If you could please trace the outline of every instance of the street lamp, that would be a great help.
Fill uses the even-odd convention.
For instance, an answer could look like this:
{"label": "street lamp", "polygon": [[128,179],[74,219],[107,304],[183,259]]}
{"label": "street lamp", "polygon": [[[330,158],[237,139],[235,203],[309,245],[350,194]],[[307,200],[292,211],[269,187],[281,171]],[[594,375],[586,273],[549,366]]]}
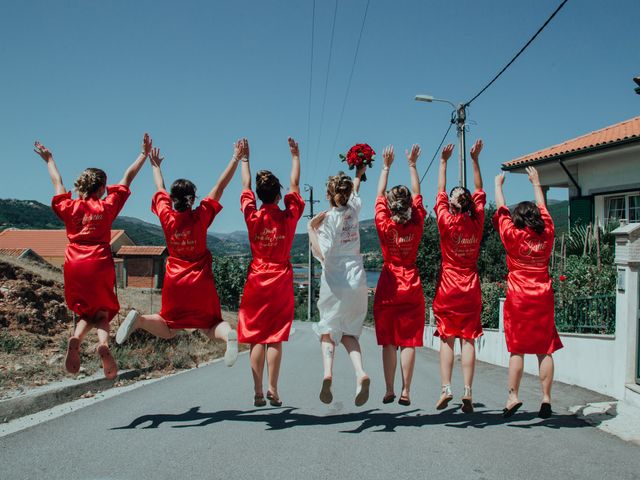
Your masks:
{"label": "street lamp", "polygon": [[435,98],[430,95],[417,95],[413,98],[417,101],[430,103],[435,102],[447,103],[453,107],[455,114],[452,118],[452,123],[456,123],[456,127],[459,141],[459,146],[460,150],[459,155],[459,185],[466,188],[466,145],[465,132],[466,110],[466,104],[461,103],[457,106],[449,100]]}

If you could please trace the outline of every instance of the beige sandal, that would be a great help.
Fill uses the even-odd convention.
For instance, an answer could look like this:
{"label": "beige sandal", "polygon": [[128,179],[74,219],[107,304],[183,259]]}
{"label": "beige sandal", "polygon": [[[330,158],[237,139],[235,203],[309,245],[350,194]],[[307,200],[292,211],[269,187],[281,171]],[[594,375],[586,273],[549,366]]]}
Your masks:
{"label": "beige sandal", "polygon": [[443,410],[447,407],[449,403],[453,398],[453,396],[450,383],[442,386],[441,396],[436,405],[436,410]]}

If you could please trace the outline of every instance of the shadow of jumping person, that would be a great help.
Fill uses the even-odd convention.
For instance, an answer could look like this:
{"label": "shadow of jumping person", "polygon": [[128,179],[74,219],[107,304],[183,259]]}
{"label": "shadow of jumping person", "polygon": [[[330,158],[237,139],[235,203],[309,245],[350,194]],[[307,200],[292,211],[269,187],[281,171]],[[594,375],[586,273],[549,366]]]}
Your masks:
{"label": "shadow of jumping person", "polygon": [[395,432],[399,428],[413,428],[434,425],[441,425],[453,428],[480,428],[504,426],[527,429],[542,427],[555,429],[592,427],[593,426],[573,415],[554,415],[548,419],[538,419],[537,413],[523,411],[508,419],[504,419],[500,410],[483,410],[468,414],[459,413],[459,405],[435,414],[425,414],[420,408],[398,412],[385,412],[375,409],[351,413],[319,415],[301,413],[297,407],[286,407],[248,410],[223,410],[215,412],[201,412],[199,406],[178,414],[152,414],[140,416],[125,426],[112,428],[112,430],[133,429],[155,429],[164,424],[176,424],[170,428],[187,428],[202,427],[226,421],[260,423],[264,423],[267,431],[274,431],[309,426],[345,425],[359,423],[355,428],[340,430],[340,433],[361,433],[368,430],[379,432]]}

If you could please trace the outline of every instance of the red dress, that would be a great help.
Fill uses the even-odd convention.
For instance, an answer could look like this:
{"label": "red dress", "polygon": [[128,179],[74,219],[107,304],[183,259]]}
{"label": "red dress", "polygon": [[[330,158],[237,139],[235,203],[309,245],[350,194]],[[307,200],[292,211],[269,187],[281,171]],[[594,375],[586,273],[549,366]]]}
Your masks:
{"label": "red dress", "polygon": [[517,229],[513,223],[509,209],[503,206],[499,208],[493,218],[494,226],[499,232],[507,253],[508,278],[506,300],[504,306],[504,326],[507,348],[510,353],[521,354],[551,354],[563,346],[556,329],[554,317],[554,294],[548,269],[549,259],[553,249],[554,231],[553,221],[544,205],[537,205],[546,226],[541,235],[529,228]]}
{"label": "red dress", "polygon": [[304,201],[298,193],[288,193],[284,198],[285,210],[280,210],[277,204],[264,204],[257,210],[254,192],[246,189],[241,195],[241,207],[247,225],[253,258],[248,270],[248,274],[238,314],[238,340],[243,343],[262,344],[276,343],[288,340],[290,328],[294,317],[293,271],[290,259],[290,253],[297,223],[304,211]]}
{"label": "red dress", "polygon": [[486,197],[484,190],[476,190],[472,196],[474,207],[474,217],[467,214],[454,214],[450,212],[448,195],[444,192],[438,192],[435,209],[440,237],[441,254],[442,258],[440,272],[433,305],[433,309],[437,324],[435,335],[443,338],[456,337],[472,340],[483,335],[481,320],[482,298],[477,266],[483,232]]}
{"label": "red dress", "polygon": [[87,321],[92,321],[98,311],[106,311],[109,322],[119,311],[120,307],[115,291],[116,276],[111,249],[111,227],[130,194],[129,188],[123,185],[107,186],[107,195],[105,199],[71,199],[71,192],[54,196],[52,200],[52,208],[55,213],[65,224],[69,242],[65,251],[64,274],[65,299],[70,310]]}
{"label": "red dress", "polygon": [[426,212],[421,195],[414,195],[411,219],[403,224],[397,224],[391,218],[391,214],[385,196],[378,196],[375,207],[375,222],[381,245],[384,263],[377,285],[374,302],[374,317],[377,341],[379,345],[392,345],[402,347],[418,347],[423,345],[423,339],[425,320],[425,301],[418,270],[415,263],[418,249],[421,240]]}
{"label": "red dress", "polygon": [[152,202],[152,210],[159,218],[164,232],[169,254],[166,265],[166,271],[162,293],[162,306],[160,314],[170,329],[209,329],[222,321],[220,302],[216,289],[212,269],[212,256],[206,245],[207,230],[222,207],[218,201],[205,197],[197,208],[180,212],[174,211],[170,197],[166,191],[159,191],[154,196]]}

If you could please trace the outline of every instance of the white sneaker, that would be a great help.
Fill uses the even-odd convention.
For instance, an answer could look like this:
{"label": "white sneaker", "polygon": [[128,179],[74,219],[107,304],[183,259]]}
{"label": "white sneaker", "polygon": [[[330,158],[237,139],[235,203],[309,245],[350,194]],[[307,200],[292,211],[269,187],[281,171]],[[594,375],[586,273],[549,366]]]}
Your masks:
{"label": "white sneaker", "polygon": [[138,312],[136,310],[132,309],[127,315],[125,319],[118,329],[116,335],[116,343],[120,345],[124,343],[128,338],[134,330],[135,323],[139,316]]}
{"label": "white sneaker", "polygon": [[224,357],[224,361],[226,366],[230,367],[234,365],[237,359],[238,355],[238,338],[236,330],[231,330],[228,335],[227,344],[225,353]]}

